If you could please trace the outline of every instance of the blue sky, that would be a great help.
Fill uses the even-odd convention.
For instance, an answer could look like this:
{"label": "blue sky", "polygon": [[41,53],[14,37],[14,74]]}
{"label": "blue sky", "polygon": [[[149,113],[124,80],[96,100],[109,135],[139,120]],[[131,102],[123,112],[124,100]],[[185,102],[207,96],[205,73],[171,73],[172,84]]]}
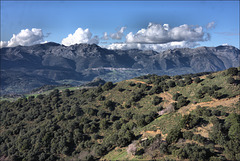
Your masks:
{"label": "blue sky", "polygon": [[[1,1],[1,40],[6,45],[12,44],[12,46],[17,44],[29,45],[33,42],[37,43],[47,41],[62,43],[64,38],[68,38],[64,42],[70,45],[76,42],[85,42],[89,43],[93,42],[105,47],[112,44],[118,44],[117,49],[122,47],[129,48],[136,47],[145,49],[147,45],[159,45],[157,49],[161,50],[173,47],[179,47],[173,44],[181,44],[180,47],[215,46],[223,44],[227,44],[235,46],[239,48],[239,1],[179,1],[181,2],[171,1],[167,2],[163,1],[109,1],[60,1],[22,1],[18,2],[10,1]],[[24,38],[20,36],[28,34],[34,35],[32,28],[40,29],[38,37],[28,37],[29,41],[18,40]],[[187,35],[177,35],[173,37],[158,38],[164,34],[178,34],[186,31],[191,32],[189,37],[185,37]],[[15,42],[9,42],[14,33],[16,37],[19,34],[19,39],[18,37],[13,40]],[[163,31],[163,24],[167,24],[171,27]],[[136,33],[142,29],[147,29],[142,35]],[[148,35],[153,31],[157,33],[159,29],[159,36],[153,35]],[[105,31],[107,40],[101,39]],[[201,27],[203,31],[201,32],[195,29]],[[29,28],[29,31],[25,31],[20,34],[21,30],[25,30]],[[205,27],[210,23],[213,23],[209,28]],[[193,35],[197,37],[193,39],[189,38]],[[74,35],[78,28],[82,28]],[[126,38],[126,36],[131,32],[133,33]],[[69,34],[73,34],[73,37],[68,37]],[[147,34],[150,38],[144,38]],[[176,32],[172,33],[174,27]],[[87,34],[87,38],[78,38],[86,36]],[[180,27],[185,24],[188,26]],[[150,25],[151,22],[155,25]]]}

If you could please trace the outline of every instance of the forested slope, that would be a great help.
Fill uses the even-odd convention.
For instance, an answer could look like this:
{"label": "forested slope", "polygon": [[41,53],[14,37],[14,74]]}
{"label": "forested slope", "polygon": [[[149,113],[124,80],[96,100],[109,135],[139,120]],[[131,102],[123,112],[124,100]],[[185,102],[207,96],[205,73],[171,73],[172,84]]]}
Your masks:
{"label": "forested slope", "polygon": [[225,71],[210,74],[202,73],[189,75],[167,76],[148,75],[117,83],[108,82],[101,86],[85,89],[76,90],[72,91],[68,89],[61,91],[56,89],[48,95],[29,96],[28,98],[21,98],[14,102],[4,101],[0,101],[0,159],[5,160],[90,160],[102,159],[110,160],[143,159],[147,160],[154,159],[161,159],[220,160],[240,160],[240,101],[239,68],[231,68]]}

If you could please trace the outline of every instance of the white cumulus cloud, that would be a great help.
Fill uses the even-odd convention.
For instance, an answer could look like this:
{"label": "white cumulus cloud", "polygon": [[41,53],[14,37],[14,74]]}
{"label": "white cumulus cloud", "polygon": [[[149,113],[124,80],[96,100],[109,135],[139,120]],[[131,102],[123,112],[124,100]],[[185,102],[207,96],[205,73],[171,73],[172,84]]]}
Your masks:
{"label": "white cumulus cloud", "polygon": [[76,44],[84,43],[93,44],[97,44],[99,43],[99,39],[98,36],[96,36],[92,37],[92,34],[88,28],[84,30],[82,28],[78,28],[75,32],[74,34],[69,34],[68,37],[67,37],[62,40],[62,44],[66,46],[68,46]]}
{"label": "white cumulus cloud", "polygon": [[140,30],[135,34],[134,35],[131,31],[126,37],[126,42],[129,43],[133,43],[152,44],[161,44],[178,41],[176,42],[187,41],[192,42],[209,40],[209,35],[202,30],[204,29],[200,26],[194,27],[195,26],[190,26],[186,24],[176,27],[172,28],[167,24],[162,25],[160,24],[149,23],[148,27],[146,29],[142,29]]}
{"label": "white cumulus cloud", "polygon": [[0,44],[0,48],[5,47],[14,47],[19,45],[24,46],[30,46],[36,44],[42,43],[43,42],[43,38],[44,36],[41,29],[33,28],[31,30],[27,29],[21,30],[20,33],[16,34],[17,35],[13,34],[12,38],[8,41],[1,41]]}
{"label": "white cumulus cloud", "polygon": [[[148,27],[146,28],[141,29],[135,33],[131,32],[126,35],[126,41],[123,43],[115,43],[111,44],[106,48],[114,50],[117,49],[124,50],[129,49],[152,50],[158,51],[158,52],[170,49],[179,48],[192,48],[198,46],[199,44],[198,42],[211,40],[210,39],[210,34],[205,31],[202,26],[193,26],[185,24],[175,27],[171,28],[169,24],[162,24],[164,25],[159,24],[149,23]],[[213,22],[214,23],[210,23],[212,28],[213,27],[215,23]]]}
{"label": "white cumulus cloud", "polygon": [[120,30],[115,33],[114,33],[109,36],[113,39],[117,40],[121,40],[124,35],[123,33],[126,28],[127,27],[121,27]]}

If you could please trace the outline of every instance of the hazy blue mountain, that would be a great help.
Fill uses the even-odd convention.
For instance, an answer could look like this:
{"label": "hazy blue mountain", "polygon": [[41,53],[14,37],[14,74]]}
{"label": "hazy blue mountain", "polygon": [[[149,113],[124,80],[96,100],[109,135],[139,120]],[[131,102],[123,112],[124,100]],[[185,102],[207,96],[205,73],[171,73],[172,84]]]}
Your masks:
{"label": "hazy blue mountain", "polygon": [[30,46],[20,46],[0,49],[1,53],[1,84],[2,94],[18,92],[16,93],[26,92],[45,84],[58,84],[66,80],[70,83],[76,81],[90,81],[97,77],[101,78],[107,81],[118,81],[148,73],[161,75],[166,74],[171,75],[215,71],[224,70],[231,67],[235,67],[239,66],[240,58],[238,49],[232,46],[204,47],[195,48],[195,49],[184,48],[169,50],[160,53],[153,51],[143,51],[135,49],[127,50],[109,50],[96,45],[80,44],[69,46],[65,46],[55,43],[49,42],[51,43],[41,44]]}

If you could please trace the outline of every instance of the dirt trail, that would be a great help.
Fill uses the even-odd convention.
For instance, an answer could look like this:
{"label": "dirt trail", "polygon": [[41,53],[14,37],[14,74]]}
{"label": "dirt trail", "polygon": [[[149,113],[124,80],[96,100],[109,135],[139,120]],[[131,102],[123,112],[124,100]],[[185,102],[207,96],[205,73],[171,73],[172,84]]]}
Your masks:
{"label": "dirt trail", "polygon": [[131,80],[127,80],[125,81],[137,83],[148,84],[145,82],[133,79],[129,79]]}
{"label": "dirt trail", "polygon": [[[221,100],[213,99],[213,101],[197,103],[198,104],[191,104],[187,106],[185,106],[179,109],[177,112],[182,114],[183,115],[189,114],[192,110],[196,109],[197,106],[202,106],[215,107],[220,105],[225,106],[230,106],[240,100],[240,95],[238,95],[238,96],[230,98],[220,99]],[[158,95],[163,98],[165,100],[164,104],[164,108],[165,107],[174,102],[176,102],[172,99],[172,95],[170,93],[166,92],[162,93]],[[212,126],[212,124],[207,125],[209,126],[203,127],[198,127],[196,134],[199,134],[205,137],[208,137],[208,132],[209,130]],[[158,134],[161,134],[164,138],[167,136],[162,134],[162,133],[159,129],[156,131],[142,131],[141,134],[143,134],[142,138],[144,138],[148,136],[154,136]]]}
{"label": "dirt trail", "polygon": [[185,106],[179,109],[178,112],[178,113],[182,113],[183,115],[188,114],[193,110],[196,109],[197,106],[202,106],[215,107],[220,105],[225,106],[230,106],[240,100],[240,95],[237,96],[232,98],[219,99],[221,100],[213,99],[215,100],[207,102],[203,102],[195,104],[191,104],[187,106]]}
{"label": "dirt trail", "polygon": [[164,102],[163,107],[166,107],[170,104],[174,102],[176,102],[172,99],[172,95],[171,94],[167,92],[162,92],[164,93],[160,93],[159,96],[163,98]]}
{"label": "dirt trail", "polygon": [[161,134],[163,140],[165,140],[165,139],[167,135],[168,134],[163,134],[159,128],[158,130],[154,131],[143,131],[141,132],[143,140],[144,138],[148,138],[149,136],[153,137],[157,135],[157,134]]}
{"label": "dirt trail", "polygon": [[212,122],[211,124],[210,122],[207,126],[203,126],[199,127],[196,128],[196,132],[193,133],[195,134],[199,134],[203,136],[204,137],[208,138],[209,136],[209,132],[213,126]]}

